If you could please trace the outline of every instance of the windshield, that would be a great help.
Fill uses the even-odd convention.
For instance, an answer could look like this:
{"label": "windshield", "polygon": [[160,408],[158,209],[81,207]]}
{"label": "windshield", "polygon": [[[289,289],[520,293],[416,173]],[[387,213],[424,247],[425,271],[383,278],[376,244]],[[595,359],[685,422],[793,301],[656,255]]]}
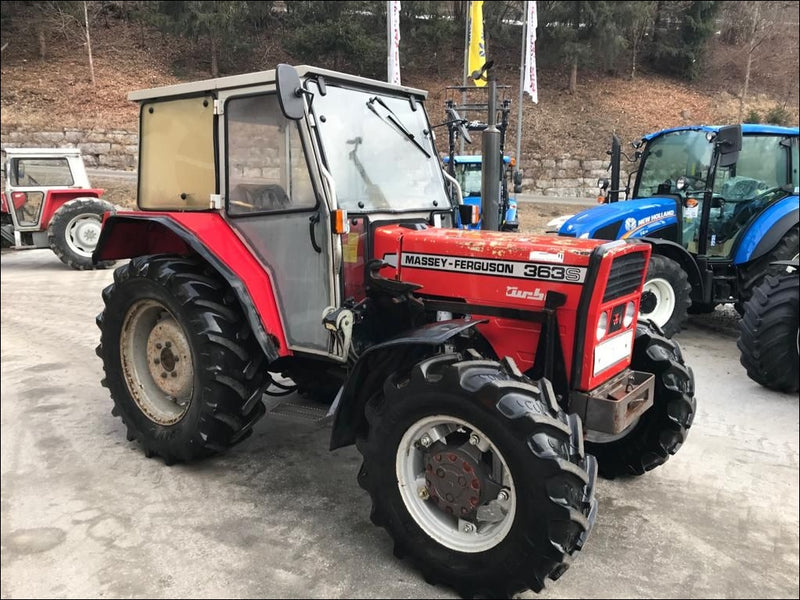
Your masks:
{"label": "windshield", "polygon": [[482,165],[478,163],[466,163],[458,164],[455,165],[455,177],[462,189],[462,193],[465,197],[470,196],[481,196],[482,169]]}
{"label": "windshield", "polygon": [[633,191],[636,198],[645,198],[667,193],[677,193],[676,181],[681,177],[685,178],[687,189],[694,190],[702,190],[710,167],[713,145],[707,141],[705,131],[682,130],[668,133],[653,139],[648,145],[642,158],[641,175],[639,179],[638,189]]}
{"label": "windshield", "polygon": [[438,207],[443,209],[449,206],[440,165],[430,137],[427,117],[421,104],[417,103],[416,110],[412,109],[408,97],[395,97],[340,87],[328,84],[326,94],[322,95],[314,81],[309,81],[309,89],[314,92],[313,107],[327,165],[335,181],[339,207],[353,212],[430,210]]}

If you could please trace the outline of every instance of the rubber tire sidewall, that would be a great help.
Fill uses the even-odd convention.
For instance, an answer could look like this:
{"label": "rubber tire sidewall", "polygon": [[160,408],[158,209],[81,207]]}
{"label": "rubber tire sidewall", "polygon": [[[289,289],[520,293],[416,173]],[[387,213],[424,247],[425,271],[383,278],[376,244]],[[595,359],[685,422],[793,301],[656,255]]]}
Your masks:
{"label": "rubber tire sidewall", "polygon": [[114,206],[99,198],[88,197],[72,199],[66,202],[53,214],[47,229],[48,243],[51,249],[63,263],[75,269],[82,270],[104,269],[113,265],[116,261],[100,261],[96,264],[92,262],[92,256],[86,257],[75,253],[67,242],[67,225],[74,219],[82,215],[95,215],[99,217],[102,223],[103,216],[106,212],[115,213]]}
{"label": "rubber tire sidewall", "polygon": [[[426,565],[423,570],[448,565],[446,575],[440,572],[432,577],[434,583],[445,582],[469,593],[491,587],[488,581],[496,581],[498,573],[525,572],[527,580],[522,589],[535,586],[533,562],[551,560],[554,567],[565,557],[549,558],[545,553],[552,550],[548,529],[555,524],[568,521],[567,508],[557,504],[548,496],[546,482],[559,477],[577,477],[560,470],[557,461],[537,457],[529,447],[528,435],[542,429],[542,425],[535,426],[529,418],[510,419],[501,414],[492,403],[476,399],[476,395],[460,389],[456,392],[433,391],[405,396],[403,401],[383,406],[377,425],[368,434],[379,441],[378,456],[368,457],[360,439],[359,448],[364,456],[363,469],[378,469],[378,473],[367,475],[378,480],[376,487],[383,496],[381,504],[388,512],[384,517],[388,523],[376,522],[390,530],[402,554],[413,553],[418,565]],[[399,491],[395,468],[398,445],[408,428],[421,419],[433,414],[459,418],[482,431],[502,455],[514,481],[516,496],[516,511],[513,525],[502,541],[490,549],[475,553],[461,552],[443,546],[424,531],[409,512]],[[553,511],[565,511],[560,520],[552,518]],[[556,578],[559,574],[541,574],[541,585],[546,577]],[[451,578],[461,579],[460,585],[452,584]],[[561,431],[568,445],[571,436]]]}
{"label": "rubber tire sidewall", "polygon": [[[124,420],[139,431],[147,439],[153,441],[154,449],[160,456],[181,454],[186,446],[193,446],[197,443],[196,434],[202,420],[208,416],[203,403],[203,391],[208,382],[202,377],[203,371],[198,364],[198,349],[202,343],[183,306],[161,286],[147,279],[133,278],[119,284],[106,306],[102,340],[108,363],[106,367],[108,385]],[[154,300],[160,303],[182,327],[190,348],[194,373],[192,394],[189,408],[184,416],[174,425],[164,426],[151,421],[141,410],[129,392],[123,373],[120,354],[120,335],[125,317],[132,306],[140,300]]]}
{"label": "rubber tire sidewall", "polygon": [[797,392],[800,387],[800,372],[798,365],[797,339],[800,304],[800,281],[798,272],[777,276],[767,275],[744,306],[744,314],[739,323],[739,336],[736,343],[740,353],[740,363],[745,369],[749,378],[768,389],[784,392]]}
{"label": "rubber tire sidewall", "polygon": [[[669,258],[656,254],[652,254],[644,284],[656,278],[664,279],[671,286],[675,303],[672,314],[666,322],[660,327],[666,337],[670,338],[681,330],[688,319],[688,309],[691,303],[691,287],[688,280],[688,276],[679,263]],[[647,316],[641,312],[640,306],[639,320],[648,320]]]}
{"label": "rubber tire sidewall", "polygon": [[[638,324],[630,369],[655,374],[654,404],[641,416],[635,426],[623,438],[605,443],[585,441],[586,452],[597,457],[599,473],[604,477],[613,478],[620,476],[637,476],[663,464],[681,447],[693,422],[696,411],[696,401],[694,397],[694,376],[691,368],[685,365],[681,350],[677,343],[660,335],[648,324]],[[656,347],[660,360],[654,360],[650,355],[652,347]],[[682,388],[678,391],[669,388],[676,383]]]}

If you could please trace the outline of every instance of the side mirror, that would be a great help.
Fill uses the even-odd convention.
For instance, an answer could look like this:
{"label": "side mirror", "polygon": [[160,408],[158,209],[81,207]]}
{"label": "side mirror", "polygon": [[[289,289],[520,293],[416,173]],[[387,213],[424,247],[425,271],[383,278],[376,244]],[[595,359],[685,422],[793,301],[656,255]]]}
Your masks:
{"label": "side mirror", "polygon": [[281,109],[286,118],[292,120],[298,120],[304,117],[305,113],[305,107],[302,98],[304,91],[302,88],[299,76],[295,68],[286,64],[279,64],[276,69],[276,83],[278,94],[278,98]]}
{"label": "side mirror", "polygon": [[513,181],[514,185],[513,189],[515,194],[518,194],[522,192],[522,172],[518,170],[513,173]]}
{"label": "side mirror", "polygon": [[719,164],[720,167],[729,167],[735,164],[738,160],[738,156],[742,146],[742,134],[741,125],[721,127],[714,141],[720,155]]}
{"label": "side mirror", "polygon": [[474,225],[478,223],[480,219],[479,210],[478,206],[474,205],[462,204],[458,206],[460,220],[462,225]]}

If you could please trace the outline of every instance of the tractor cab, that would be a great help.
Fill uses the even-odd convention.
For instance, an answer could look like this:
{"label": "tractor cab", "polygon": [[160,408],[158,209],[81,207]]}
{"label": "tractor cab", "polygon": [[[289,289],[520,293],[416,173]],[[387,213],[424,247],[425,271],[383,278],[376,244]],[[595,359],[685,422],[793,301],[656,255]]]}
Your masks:
{"label": "tractor cab", "polygon": [[[460,213],[456,213],[456,223],[459,228],[472,229],[481,229],[480,212],[482,205],[482,175],[483,163],[481,155],[454,155],[452,159],[453,168],[452,175],[459,184],[463,197],[463,205],[474,207],[479,216],[470,223],[462,222]],[[500,204],[502,215],[501,230],[508,231],[516,231],[519,225],[517,217],[517,200],[508,194],[508,180],[516,163],[514,158],[507,156],[503,156],[501,171],[503,179],[500,190],[501,196]],[[446,155],[443,159],[444,169],[449,169],[451,157]]]}
{"label": "tractor cab", "polygon": [[[718,143],[719,131],[709,128],[671,130],[643,138],[644,148],[633,192],[635,199],[672,199],[677,222],[676,241],[693,254],[707,255],[711,259],[734,259],[737,242],[750,222],[768,207],[785,197],[797,194],[797,135],[777,127],[745,126],[739,141]],[[732,145],[740,147],[739,155],[730,159],[727,150]]]}
{"label": "tractor cab", "polygon": [[[754,288],[775,261],[791,259],[798,255],[798,129],[756,124],[725,126],[684,126],[652,133],[633,144],[638,167],[630,171],[625,189],[618,188],[622,153],[615,135],[611,151],[611,179],[600,181],[602,205],[552,223],[562,236],[607,239],[643,238],[652,244],[654,251],[645,288],[643,306],[650,309],[643,313],[670,334],[677,332],[687,317],[687,312],[710,312],[718,304],[733,303],[739,310]],[[632,200],[617,202],[619,194]]]}
{"label": "tractor cab", "polygon": [[3,247],[12,246],[19,249],[50,247],[63,263],[78,270],[93,269],[111,265],[107,262],[93,263],[92,255],[99,237],[103,215],[116,211],[115,206],[99,198],[105,190],[90,187],[80,149],[75,148],[6,148],[3,170],[1,229]]}
{"label": "tractor cab", "polygon": [[8,215],[14,230],[21,232],[28,231],[35,232],[40,230],[46,196],[51,189],[81,189],[90,187],[80,150],[67,148],[6,148],[3,175],[3,213]]}

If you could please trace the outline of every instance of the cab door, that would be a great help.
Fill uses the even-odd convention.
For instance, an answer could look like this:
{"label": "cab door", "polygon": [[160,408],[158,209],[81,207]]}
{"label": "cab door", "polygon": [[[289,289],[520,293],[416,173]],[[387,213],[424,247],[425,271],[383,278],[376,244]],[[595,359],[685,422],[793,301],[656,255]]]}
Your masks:
{"label": "cab door", "polygon": [[333,259],[335,242],[330,222],[330,212],[320,191],[322,187],[315,160],[307,160],[307,154],[312,152],[309,131],[304,120],[292,121],[283,116],[276,94],[270,87],[260,93],[244,95],[233,93],[222,94],[218,102],[222,107],[221,130],[225,151],[221,160],[222,184],[227,216],[234,229],[245,239],[270,275],[278,301],[289,346],[292,350],[343,359],[336,355],[330,332],[321,323],[326,308],[339,306],[339,281]]}

